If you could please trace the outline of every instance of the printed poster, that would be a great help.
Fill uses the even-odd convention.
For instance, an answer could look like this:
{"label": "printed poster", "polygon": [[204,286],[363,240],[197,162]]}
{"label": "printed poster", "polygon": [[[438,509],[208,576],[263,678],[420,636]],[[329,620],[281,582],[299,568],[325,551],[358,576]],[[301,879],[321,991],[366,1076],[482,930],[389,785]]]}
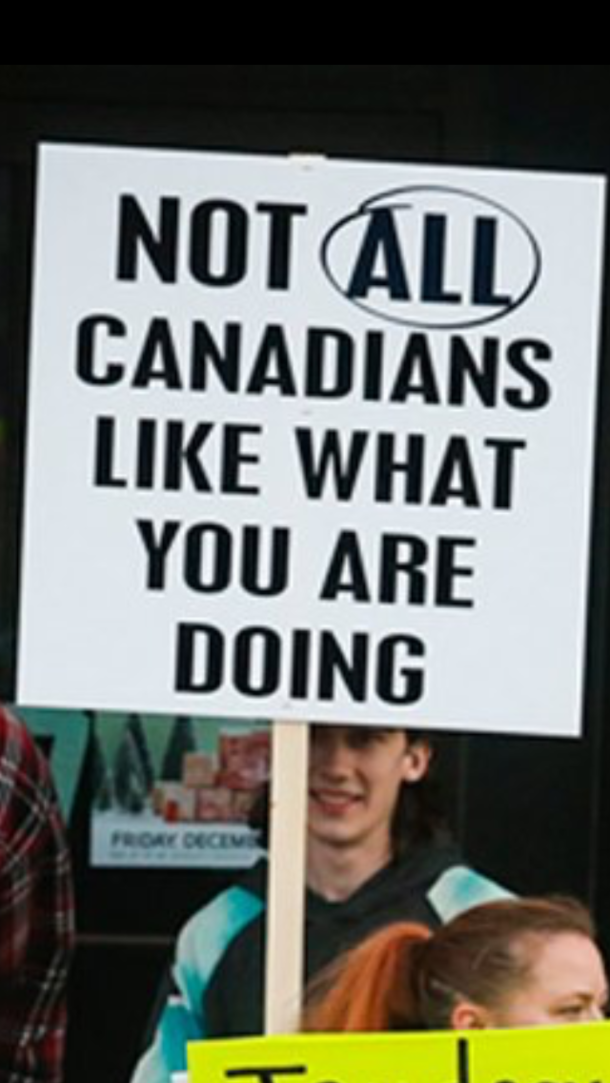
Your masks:
{"label": "printed poster", "polygon": [[239,726],[223,720],[97,712],[93,724],[94,757],[91,821],[91,865],[100,867],[181,868],[244,868],[253,865],[262,854],[257,830],[249,826],[256,801],[262,800],[269,772],[270,730],[265,723],[246,722]]}

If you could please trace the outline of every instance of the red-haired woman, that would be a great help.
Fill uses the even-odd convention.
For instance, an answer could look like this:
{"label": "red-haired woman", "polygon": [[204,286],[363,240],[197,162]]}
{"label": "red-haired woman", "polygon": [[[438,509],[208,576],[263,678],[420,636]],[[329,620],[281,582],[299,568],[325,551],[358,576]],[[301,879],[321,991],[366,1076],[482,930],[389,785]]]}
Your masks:
{"label": "red-haired woman", "polygon": [[597,1020],[604,1017],[608,993],[606,973],[589,913],[578,901],[566,898],[517,898],[488,903],[472,908],[434,931],[413,923],[395,923],[375,933],[336,961],[312,987],[302,1026],[307,1031],[367,1031],[477,1028],[546,1025]]}

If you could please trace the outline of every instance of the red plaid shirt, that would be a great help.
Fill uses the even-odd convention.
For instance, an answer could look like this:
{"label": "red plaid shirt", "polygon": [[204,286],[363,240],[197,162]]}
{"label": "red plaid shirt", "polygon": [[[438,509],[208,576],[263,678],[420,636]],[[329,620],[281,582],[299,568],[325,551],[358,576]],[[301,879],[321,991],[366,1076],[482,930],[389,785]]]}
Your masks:
{"label": "red plaid shirt", "polygon": [[73,902],[70,864],[64,829],[46,761],[25,726],[0,706],[0,1083],[59,1083],[62,1074],[66,1013],[65,999],[67,971],[73,940]]}

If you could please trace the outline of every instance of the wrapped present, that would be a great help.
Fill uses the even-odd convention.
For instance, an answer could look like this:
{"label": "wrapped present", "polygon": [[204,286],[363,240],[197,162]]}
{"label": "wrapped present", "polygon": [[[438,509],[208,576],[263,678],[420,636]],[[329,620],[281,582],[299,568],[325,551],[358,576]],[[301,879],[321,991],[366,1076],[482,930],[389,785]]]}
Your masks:
{"label": "wrapped present", "polygon": [[183,758],[182,765],[182,781],[186,787],[213,786],[216,779],[217,765],[215,757],[208,753],[198,751],[186,753]]}
{"label": "wrapped present", "polygon": [[212,787],[200,787],[191,791],[196,797],[196,819],[201,822],[229,822],[233,820],[232,792],[224,786],[214,786]]}
{"label": "wrapped present", "polygon": [[219,763],[218,782],[232,790],[247,790],[258,789],[268,779],[270,762],[270,738],[268,732],[258,731],[240,734],[225,732],[220,733],[219,750]]}

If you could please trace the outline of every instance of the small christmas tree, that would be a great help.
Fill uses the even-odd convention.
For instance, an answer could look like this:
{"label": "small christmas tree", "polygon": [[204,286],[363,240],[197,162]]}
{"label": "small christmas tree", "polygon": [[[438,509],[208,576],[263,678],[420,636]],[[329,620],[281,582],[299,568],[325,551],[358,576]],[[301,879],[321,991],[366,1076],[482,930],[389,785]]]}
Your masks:
{"label": "small christmas tree", "polygon": [[113,807],[115,798],[112,774],[96,730],[94,728],[93,733],[91,754],[92,760],[92,804],[94,809],[98,811],[106,811]]}
{"label": "small christmas tree", "polygon": [[146,783],[147,791],[151,790],[155,781],[155,775],[150,752],[143,725],[139,714],[133,712],[129,717],[126,728],[132,736],[138,751],[139,756]]}
{"label": "small christmas tree", "polygon": [[114,782],[117,806],[123,810],[132,813],[141,812],[145,807],[149,791],[146,774],[138,746],[132,732],[126,727],[116,753],[114,763]]}
{"label": "small christmas tree", "polygon": [[176,717],[166,748],[162,765],[161,778],[165,781],[182,781],[183,759],[186,753],[197,751],[197,742],[192,720],[188,717]]}

